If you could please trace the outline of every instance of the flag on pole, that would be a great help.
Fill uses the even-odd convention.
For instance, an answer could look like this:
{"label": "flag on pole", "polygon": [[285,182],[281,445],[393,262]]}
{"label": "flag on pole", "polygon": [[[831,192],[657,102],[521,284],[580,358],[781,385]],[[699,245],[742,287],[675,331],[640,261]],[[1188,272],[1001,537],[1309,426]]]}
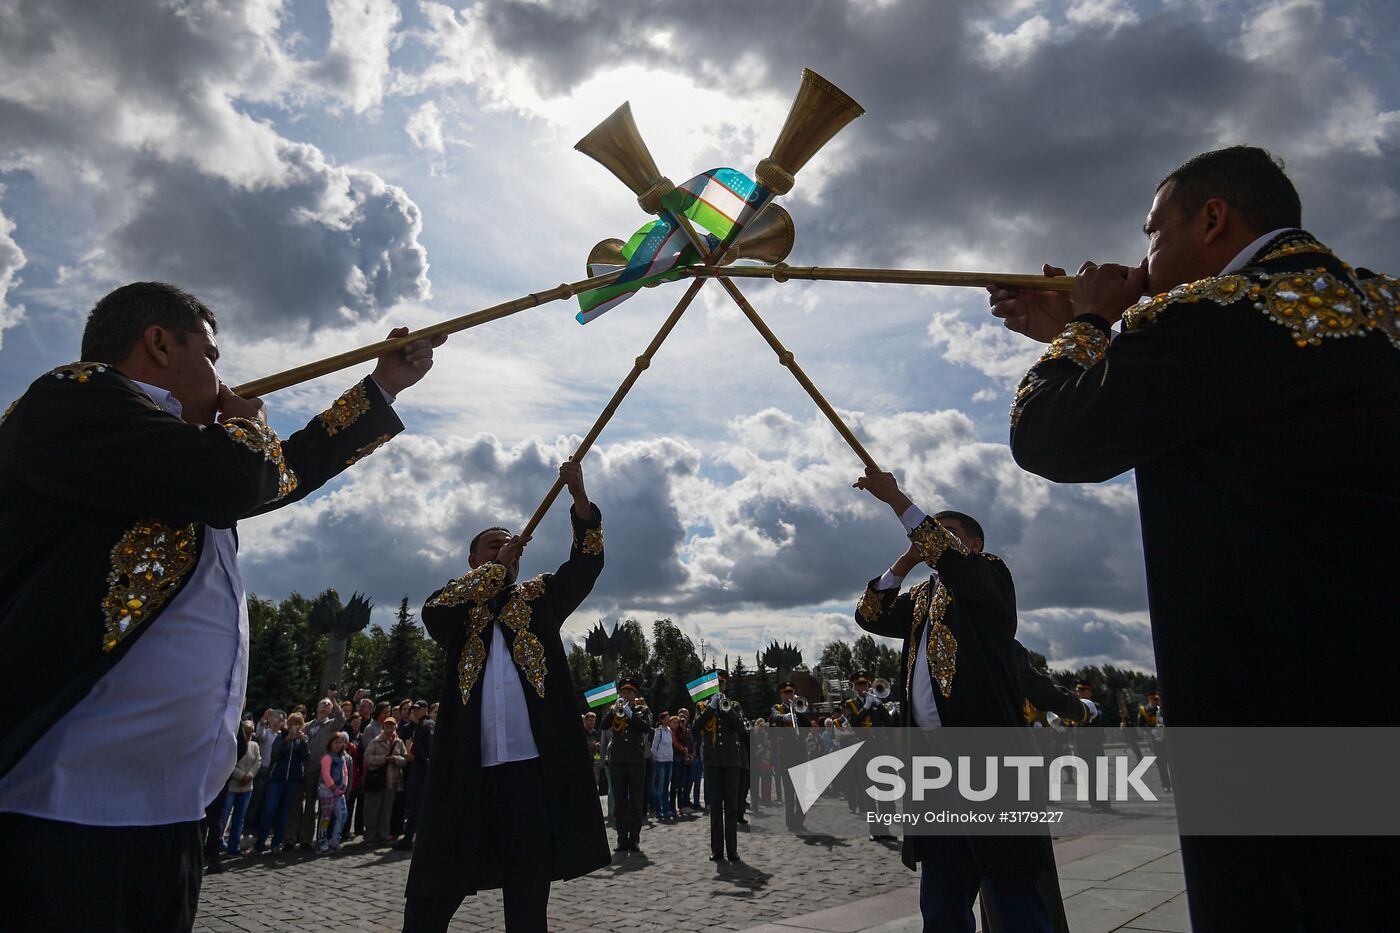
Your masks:
{"label": "flag on pole", "polygon": [[698,701],[719,693],[719,679],[717,671],[713,671],[688,683],[687,687],[692,701]]}
{"label": "flag on pole", "polygon": [[[669,212],[643,226],[624,245],[622,253],[627,262],[619,279],[611,285],[583,292],[578,295],[580,310],[576,317],[580,324],[588,323],[627,299],[642,287],[680,278],[680,269],[704,260]],[[771,199],[772,193],[739,171],[729,168],[716,168],[698,175],[679,186],[663,199],[663,205],[671,212],[684,215],[707,232],[706,245],[710,252],[728,246]],[[588,270],[590,277],[618,270],[617,266],[591,263]]]}
{"label": "flag on pole", "polygon": [[595,708],[613,702],[617,698],[618,694],[616,681],[593,688],[585,693],[585,698],[590,708]]}

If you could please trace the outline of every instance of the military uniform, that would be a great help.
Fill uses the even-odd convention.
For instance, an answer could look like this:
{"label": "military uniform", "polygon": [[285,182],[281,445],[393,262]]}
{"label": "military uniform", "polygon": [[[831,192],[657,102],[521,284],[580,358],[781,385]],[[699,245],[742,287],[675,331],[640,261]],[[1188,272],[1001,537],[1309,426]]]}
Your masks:
{"label": "military uniform", "polygon": [[805,828],[805,818],[793,786],[789,769],[806,760],[805,732],[812,723],[806,714],[792,712],[786,704],[774,704],[767,719],[769,726],[777,730],[768,736],[774,752],[774,769],[778,773],[785,811],[785,825],[796,832]]}
{"label": "military uniform", "polygon": [[747,761],[745,730],[741,715],[735,710],[721,711],[716,702],[706,703],[696,718],[693,734],[699,736],[704,763],[705,780],[710,792],[710,841],[712,860],[718,861],[726,856],[732,861],[737,861],[737,825],[742,788],[741,783]]}
{"label": "military uniform", "polygon": [[[652,718],[649,708],[642,707],[618,713],[618,704],[605,710],[599,727],[611,734],[609,749],[609,776],[615,796],[615,826],[620,850],[634,850],[638,848],[645,796],[646,755],[652,729]],[[623,680],[618,686],[631,685],[635,690],[636,682]]]}

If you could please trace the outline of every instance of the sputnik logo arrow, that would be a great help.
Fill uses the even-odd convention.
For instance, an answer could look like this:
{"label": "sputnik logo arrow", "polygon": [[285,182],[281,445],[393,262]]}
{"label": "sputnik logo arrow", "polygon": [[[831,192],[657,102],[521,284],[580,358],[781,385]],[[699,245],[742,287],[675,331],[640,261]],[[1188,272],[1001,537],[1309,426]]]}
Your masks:
{"label": "sputnik logo arrow", "polygon": [[865,741],[861,741],[840,750],[792,767],[788,769],[793,788],[804,815],[841,772]]}

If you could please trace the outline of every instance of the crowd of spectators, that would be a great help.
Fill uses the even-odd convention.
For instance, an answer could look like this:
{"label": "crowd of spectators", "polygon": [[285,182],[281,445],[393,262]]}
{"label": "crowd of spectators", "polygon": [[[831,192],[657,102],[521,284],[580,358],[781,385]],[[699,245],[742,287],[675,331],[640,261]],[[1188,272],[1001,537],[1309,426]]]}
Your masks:
{"label": "crowd of spectators", "polygon": [[366,844],[411,849],[436,720],[437,704],[422,700],[376,701],[361,689],[351,699],[342,701],[333,688],[316,705],[315,715],[308,720],[306,707],[298,705],[290,712],[267,708],[256,722],[248,714],[237,734],[237,760],[225,788],[207,810],[206,854],[210,871],[220,870],[223,858],[275,855],[292,848],[323,853],[337,851],[343,843],[359,838]]}

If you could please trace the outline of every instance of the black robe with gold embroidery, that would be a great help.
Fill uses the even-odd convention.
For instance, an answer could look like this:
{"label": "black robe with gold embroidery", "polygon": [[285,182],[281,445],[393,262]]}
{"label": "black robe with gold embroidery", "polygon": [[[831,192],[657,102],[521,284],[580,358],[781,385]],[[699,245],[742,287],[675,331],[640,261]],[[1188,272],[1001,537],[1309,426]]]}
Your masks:
{"label": "black robe with gold embroidery", "polygon": [[[480,838],[482,808],[494,805],[481,797],[481,683],[497,618],[521,681],[532,735],[540,756],[551,842],[548,849],[538,853],[553,881],[576,877],[610,864],[611,857],[578,707],[579,694],[570,674],[560,634],[562,623],[588,595],[604,565],[601,515],[596,506],[587,521],[570,512],[575,533],[570,557],[556,572],[506,586],[504,566],[490,562],[451,582],[428,598],[421,619],[447,657],[432,758],[407,887],[407,897],[451,898],[502,886],[502,859],[490,857]],[[500,845],[535,844],[534,840],[499,840]]]}
{"label": "black robe with gold embroidery", "polygon": [[[1345,701],[1291,704],[1290,725],[1395,725],[1392,674],[1400,649],[1400,588],[1395,581],[1400,488],[1400,281],[1349,267],[1304,231],[1290,231],[1267,243],[1240,272],[1183,285],[1124,315],[1124,332],[1111,340],[1102,320],[1089,315],[1071,322],[1026,376],[1013,404],[1012,452],[1022,467],[1057,482],[1101,482],[1135,469],[1157,670],[1174,726],[1267,726],[1277,721],[1277,689],[1341,689]],[[1193,920],[1198,930],[1357,929],[1334,912],[1342,906],[1381,906],[1356,894],[1386,891],[1388,881],[1372,885],[1354,874],[1372,864],[1394,870],[1393,839],[1374,852],[1374,840],[1188,839],[1182,840]],[[1179,810],[1212,785],[1211,764],[1172,757]]]}
{"label": "black robe with gold embroidery", "polygon": [[403,429],[401,421],[368,378],[348,391],[327,411],[285,441],[256,421],[236,418],[210,428],[191,425],[158,407],[147,393],[109,364],[75,363],[41,376],[0,420],[0,656],[5,662],[0,682],[0,701],[11,717],[0,732],[0,776],[8,772],[42,734],[79,701],[153,623],[188,580],[200,557],[205,525],[229,529],[242,518],[296,502]]}
{"label": "black robe with gold embroidery", "polygon": [[[901,663],[905,701],[901,707],[900,725],[913,726],[914,670],[925,627],[932,625],[928,642],[930,678],[941,724],[952,727],[1006,727],[1025,731],[1028,754],[1036,750],[1024,719],[1024,702],[1017,672],[1015,588],[1008,568],[996,555],[970,552],[958,538],[929,516],[909,535],[927,564],[938,572],[938,580],[925,580],[904,593],[876,589],[880,578],[871,580],[854,613],[859,626],[871,634],[903,640]],[[1017,836],[968,836],[968,844],[978,869],[982,874],[1028,880],[1037,887],[1056,930],[1067,930],[1051,842],[1047,834]],[[902,846],[902,862],[912,870],[919,862],[921,853],[914,837],[906,833]],[[1000,917],[992,917],[993,929],[1005,928]]]}

